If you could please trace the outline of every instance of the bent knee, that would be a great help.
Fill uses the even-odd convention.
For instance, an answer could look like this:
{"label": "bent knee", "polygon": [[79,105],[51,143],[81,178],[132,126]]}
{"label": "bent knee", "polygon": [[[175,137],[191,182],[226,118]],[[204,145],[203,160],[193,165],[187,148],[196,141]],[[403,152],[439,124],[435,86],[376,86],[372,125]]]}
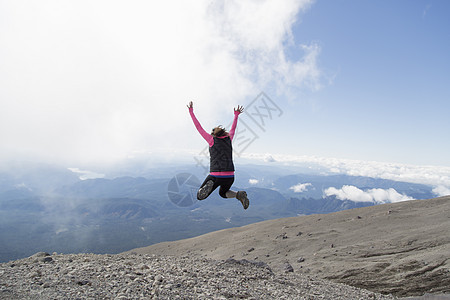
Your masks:
{"label": "bent knee", "polygon": [[228,198],[226,194],[226,192],[220,191],[219,190],[219,195],[223,198]]}

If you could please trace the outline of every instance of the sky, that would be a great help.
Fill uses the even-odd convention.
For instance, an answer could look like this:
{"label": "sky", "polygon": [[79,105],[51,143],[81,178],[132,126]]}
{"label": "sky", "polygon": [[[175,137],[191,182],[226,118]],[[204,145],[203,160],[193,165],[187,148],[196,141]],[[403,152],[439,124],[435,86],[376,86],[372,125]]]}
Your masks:
{"label": "sky", "polygon": [[360,166],[368,166],[372,169],[383,169],[384,175],[394,165],[399,177],[404,169],[420,173],[429,180],[437,176],[443,189],[450,188],[449,130],[450,126],[450,2],[445,0],[404,0],[266,1],[38,1],[0,0],[0,162],[25,159],[63,162],[73,168],[81,164],[101,161],[110,163],[140,153],[180,151],[201,152],[206,144],[195,130],[186,108],[188,102],[193,101],[195,114],[206,130],[220,124],[229,127],[233,117],[233,108],[240,104],[247,110],[240,117],[235,146],[240,155],[284,158],[335,163],[330,168],[342,167],[348,173],[364,173],[368,168],[354,170]]}

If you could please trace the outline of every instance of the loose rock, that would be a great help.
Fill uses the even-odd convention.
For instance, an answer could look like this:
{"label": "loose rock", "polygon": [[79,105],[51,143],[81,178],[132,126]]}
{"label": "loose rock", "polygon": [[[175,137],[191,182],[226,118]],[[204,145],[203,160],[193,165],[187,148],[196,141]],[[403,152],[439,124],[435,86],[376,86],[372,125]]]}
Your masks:
{"label": "loose rock", "polygon": [[294,273],[291,265],[286,263],[286,273],[275,274],[266,263],[259,261],[229,259],[225,261],[191,258],[133,254],[103,255],[86,254],[52,255],[51,263],[35,262],[36,258],[50,256],[41,254],[13,262],[0,264],[0,299],[16,300],[21,299],[218,299],[240,298],[251,299],[395,299],[391,296],[378,294],[357,288],[331,282],[304,275]]}

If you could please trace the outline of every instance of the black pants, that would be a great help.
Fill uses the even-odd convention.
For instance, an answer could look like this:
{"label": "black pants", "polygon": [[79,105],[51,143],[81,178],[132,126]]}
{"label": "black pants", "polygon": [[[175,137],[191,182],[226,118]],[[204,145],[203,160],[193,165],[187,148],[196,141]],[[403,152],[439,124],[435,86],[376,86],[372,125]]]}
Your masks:
{"label": "black pants", "polygon": [[199,194],[198,192],[197,196],[198,200],[202,200],[206,199],[216,188],[220,186],[219,193],[220,197],[226,198],[226,192],[229,191],[234,181],[234,176],[232,177],[217,177],[210,175],[208,175],[202,184],[199,190],[199,191],[203,188],[204,188],[207,183],[210,179],[213,183],[212,187],[207,193],[206,197],[202,197],[202,199],[200,199]]}

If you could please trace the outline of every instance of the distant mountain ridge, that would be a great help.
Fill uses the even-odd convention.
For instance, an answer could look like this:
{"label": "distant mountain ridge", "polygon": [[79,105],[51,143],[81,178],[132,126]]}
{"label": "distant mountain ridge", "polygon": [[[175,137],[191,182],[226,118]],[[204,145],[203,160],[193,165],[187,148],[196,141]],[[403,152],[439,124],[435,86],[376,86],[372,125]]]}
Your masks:
{"label": "distant mountain ridge", "polygon": [[[177,170],[176,166],[141,172],[139,176],[123,176],[81,180],[77,174],[67,169],[45,165],[41,167],[33,165],[25,168],[14,167],[10,172],[0,172],[0,262],[25,257],[39,251],[71,253],[76,252],[115,253],[160,242],[191,237],[217,230],[245,225],[266,220],[309,214],[326,213],[374,204],[337,199],[334,195],[324,198],[322,188],[332,186],[339,188],[346,183],[365,188],[396,187],[400,193],[412,193],[423,198],[431,198],[432,190],[429,186],[350,176],[324,176],[303,174],[285,175],[291,172],[282,169],[253,166],[244,166],[236,176],[234,188],[247,190],[251,203],[249,209],[245,211],[236,199],[223,199],[215,192],[206,201],[194,201],[191,207],[179,207],[168,198],[168,183],[172,178],[166,175]],[[311,183],[307,190],[300,193],[294,191],[291,187],[300,183]],[[179,172],[189,172],[202,179],[197,169],[178,165]]]}

